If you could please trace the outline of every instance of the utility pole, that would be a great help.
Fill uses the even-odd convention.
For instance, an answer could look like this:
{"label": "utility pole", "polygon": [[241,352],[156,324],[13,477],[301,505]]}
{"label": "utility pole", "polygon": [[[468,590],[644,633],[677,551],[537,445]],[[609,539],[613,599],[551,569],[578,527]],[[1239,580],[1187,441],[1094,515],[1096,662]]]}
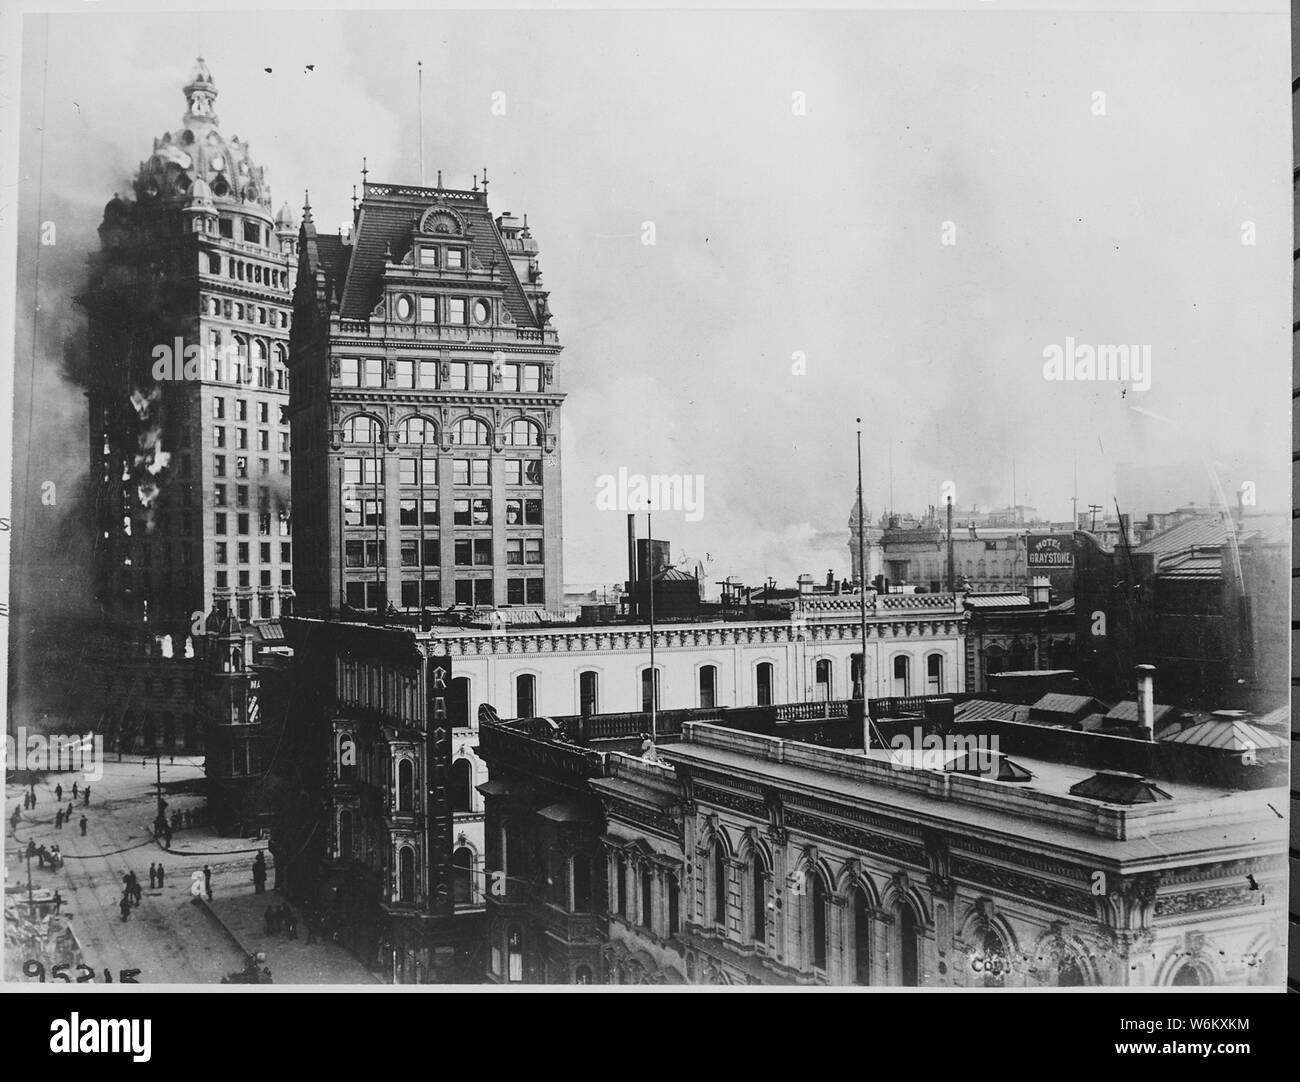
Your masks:
{"label": "utility pole", "polygon": [[34,921],[35,918],[35,910],[31,872],[31,852],[29,847],[26,856],[27,878],[27,885],[29,900],[29,914]]}
{"label": "utility pole", "polygon": [[649,580],[650,657],[650,738],[653,747],[657,736],[658,675],[655,665],[655,607],[654,603],[655,585],[655,566],[651,512],[647,509],[647,569]]}

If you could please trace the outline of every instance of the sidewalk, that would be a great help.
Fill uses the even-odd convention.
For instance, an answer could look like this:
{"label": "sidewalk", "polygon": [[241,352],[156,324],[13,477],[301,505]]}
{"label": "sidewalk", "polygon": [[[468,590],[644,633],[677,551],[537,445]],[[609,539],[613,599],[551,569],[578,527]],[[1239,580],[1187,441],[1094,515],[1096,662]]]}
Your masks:
{"label": "sidewalk", "polygon": [[280,907],[286,901],[278,892],[270,890],[260,895],[253,892],[250,884],[246,892],[235,894],[218,891],[212,902],[205,902],[211,912],[248,953],[265,952],[266,960],[262,965],[269,967],[275,984],[377,984],[382,983],[339,944],[319,940],[309,946],[306,942],[306,927],[301,910],[294,907],[298,917],[298,940],[288,940],[284,933],[267,936],[265,928],[265,911],[268,906]]}

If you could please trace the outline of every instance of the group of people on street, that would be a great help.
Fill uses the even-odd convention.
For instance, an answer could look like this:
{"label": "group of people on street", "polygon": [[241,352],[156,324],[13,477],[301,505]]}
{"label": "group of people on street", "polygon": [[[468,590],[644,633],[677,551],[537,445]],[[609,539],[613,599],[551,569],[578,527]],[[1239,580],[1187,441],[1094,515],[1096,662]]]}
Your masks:
{"label": "group of people on street", "polygon": [[175,811],[171,814],[169,822],[170,827],[173,832],[199,825],[201,821],[202,808],[197,808],[192,810]]}
{"label": "group of people on street", "polygon": [[26,852],[28,860],[34,857],[38,859],[38,867],[42,869],[48,867],[53,870],[62,866],[63,860],[58,844],[48,848],[43,844],[38,847],[34,840],[29,839]]}
{"label": "group of people on street", "polygon": [[151,863],[149,870],[150,885],[151,889],[161,889],[165,884],[165,873],[163,865],[160,862],[156,864]]}
{"label": "group of people on street", "polygon": [[[123,895],[118,906],[123,923],[129,919],[131,907],[139,905],[142,899],[142,888],[134,871],[127,871],[123,877]],[[151,864],[151,887],[156,873]]]}

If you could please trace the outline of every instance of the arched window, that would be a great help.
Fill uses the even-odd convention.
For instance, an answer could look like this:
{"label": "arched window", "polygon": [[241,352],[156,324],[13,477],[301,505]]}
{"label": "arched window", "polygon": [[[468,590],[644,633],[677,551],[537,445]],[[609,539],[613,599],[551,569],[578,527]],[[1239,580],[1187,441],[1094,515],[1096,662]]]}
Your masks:
{"label": "arched window", "polygon": [[752,854],[749,872],[751,893],[750,934],[754,942],[760,944],[766,943],[768,918],[767,903],[767,879],[762,859],[757,851]]}
{"label": "arched window", "polygon": [[490,432],[487,424],[476,418],[465,418],[458,422],[452,430],[452,442],[457,445],[468,446],[488,446],[490,442]]}
{"label": "arched window", "polygon": [[626,875],[627,867],[627,860],[624,853],[618,852],[615,856],[614,868],[616,893],[616,910],[618,915],[624,918],[628,917],[628,899]]}
{"label": "arched window", "polygon": [[815,667],[815,700],[820,701],[829,701],[832,697],[831,693],[833,674],[832,660],[823,658],[818,660]]}
{"label": "arched window", "polygon": [[814,869],[807,872],[805,898],[810,910],[807,926],[811,937],[810,962],[814,968],[825,969],[827,962],[827,917],[828,895],[820,875]]}
{"label": "arched window", "polygon": [[699,707],[706,709],[714,709],[716,705],[717,668],[713,665],[704,665],[699,668]]}
{"label": "arched window", "polygon": [[594,983],[592,969],[585,965],[579,965],[574,972],[574,985],[590,985]]}
{"label": "arched window", "polygon": [[1062,959],[1058,968],[1056,982],[1058,987],[1069,987],[1084,986],[1086,983],[1082,968],[1074,955],[1068,955]]}
{"label": "arched window", "polygon": [[379,422],[369,416],[360,415],[350,418],[344,422],[341,432],[342,443],[376,444],[383,442],[383,430]]}
{"label": "arched window", "polygon": [[996,929],[988,928],[983,935],[981,943],[981,951],[983,986],[987,988],[1000,988],[1004,986],[1010,963],[1009,955],[1004,940]]}
{"label": "arched window", "polygon": [[917,925],[910,906],[902,905],[896,915],[896,925],[898,929],[899,945],[899,967],[897,984],[908,987],[918,986],[918,976]]}
{"label": "arched window", "polygon": [[542,442],[541,435],[541,429],[534,423],[525,419],[516,419],[510,423],[506,431],[506,444],[512,446],[540,446]]}
{"label": "arched window", "polygon": [[592,716],[598,712],[598,699],[599,673],[590,670],[579,673],[579,694],[580,716]]}
{"label": "arched window", "polygon": [[434,422],[422,417],[412,417],[405,420],[398,425],[396,436],[396,442],[400,444],[409,444],[424,445],[437,443],[436,427]]}
{"label": "arched window", "polygon": [[943,693],[943,657],[939,654],[931,654],[926,658],[927,678],[927,694],[935,695]]}
{"label": "arched window", "polygon": [[711,854],[711,868],[712,916],[714,924],[725,929],[727,905],[727,866],[725,849],[720,841],[714,840]]}
{"label": "arched window", "polygon": [[639,913],[641,927],[648,929],[653,929],[653,872],[649,862],[642,860],[640,867],[639,886],[640,884]]}
{"label": "arched window", "polygon": [[760,662],[756,668],[756,701],[759,706],[771,705],[773,701],[773,684],[774,668],[770,662]]}
{"label": "arched window", "polygon": [[340,812],[339,819],[339,830],[338,853],[339,859],[351,859],[353,852],[353,814],[350,810],[345,809]]}
{"label": "arched window", "polygon": [[516,676],[516,718],[530,718],[536,716],[535,692],[536,682],[534,675],[525,673]]}
{"label": "arched window", "polygon": [[897,697],[906,697],[910,695],[910,659],[905,655],[898,655],[893,660],[893,695]]}
{"label": "arched window", "polygon": [[660,697],[661,689],[660,672],[658,668],[651,670],[647,668],[641,672],[641,710],[648,713],[652,708],[652,685],[653,687],[653,709],[660,709]]}
{"label": "arched window", "polygon": [[508,961],[507,980],[511,983],[523,983],[523,965],[522,930],[518,924],[510,926],[507,933],[507,957]]}
{"label": "arched window", "polygon": [[472,785],[473,767],[469,757],[454,760],[452,767],[451,790],[453,811],[467,813],[472,811]]}
{"label": "arched window", "polygon": [[1199,968],[1194,963],[1188,962],[1177,971],[1171,983],[1175,986],[1198,986],[1203,983]]}
{"label": "arched window", "polygon": [[469,708],[470,678],[466,677],[457,677],[452,679],[448,691],[447,702],[448,720],[452,726],[461,728],[470,727]]}
{"label": "arched window", "polygon": [[570,879],[572,886],[572,911],[580,913],[590,912],[592,908],[592,869],[591,860],[588,855],[580,853],[571,857]]}
{"label": "arched window", "polygon": [[412,761],[408,758],[403,758],[398,762],[397,810],[401,812],[413,811],[414,767]]}
{"label": "arched window", "polygon": [[870,984],[870,937],[871,933],[870,906],[867,896],[860,887],[853,890],[853,901],[852,912],[854,943],[854,955],[853,984],[865,986]]}
{"label": "arched window", "polygon": [[415,853],[413,848],[409,846],[402,846],[399,855],[399,902],[408,903],[415,901]]}
{"label": "arched window", "polygon": [[453,903],[458,904],[469,904],[472,900],[472,876],[474,859],[472,850],[463,846],[457,848],[453,854],[452,869]]}

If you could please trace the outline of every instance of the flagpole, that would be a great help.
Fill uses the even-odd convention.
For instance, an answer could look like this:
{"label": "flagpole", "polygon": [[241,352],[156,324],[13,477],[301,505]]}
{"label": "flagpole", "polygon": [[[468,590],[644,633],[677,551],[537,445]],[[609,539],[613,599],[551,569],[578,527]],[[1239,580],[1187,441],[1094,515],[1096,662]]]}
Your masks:
{"label": "flagpole", "polygon": [[655,620],[654,591],[655,577],[652,520],[651,512],[647,509],[647,568],[649,580],[650,659],[650,683],[651,687],[650,704],[650,738],[653,747],[657,734],[657,698],[658,686],[657,671],[655,667]]}
{"label": "flagpole", "polygon": [[863,499],[861,434],[861,417],[857,421],[857,471],[859,575],[861,652],[860,670],[861,694],[865,719],[867,694],[866,683],[867,638],[866,599],[866,572],[864,538],[865,505]]}
{"label": "flagpole", "polygon": [[418,125],[419,149],[419,164],[420,186],[424,187],[425,181],[424,148],[423,139],[423,120],[422,61],[417,61],[418,77],[419,121]]}

